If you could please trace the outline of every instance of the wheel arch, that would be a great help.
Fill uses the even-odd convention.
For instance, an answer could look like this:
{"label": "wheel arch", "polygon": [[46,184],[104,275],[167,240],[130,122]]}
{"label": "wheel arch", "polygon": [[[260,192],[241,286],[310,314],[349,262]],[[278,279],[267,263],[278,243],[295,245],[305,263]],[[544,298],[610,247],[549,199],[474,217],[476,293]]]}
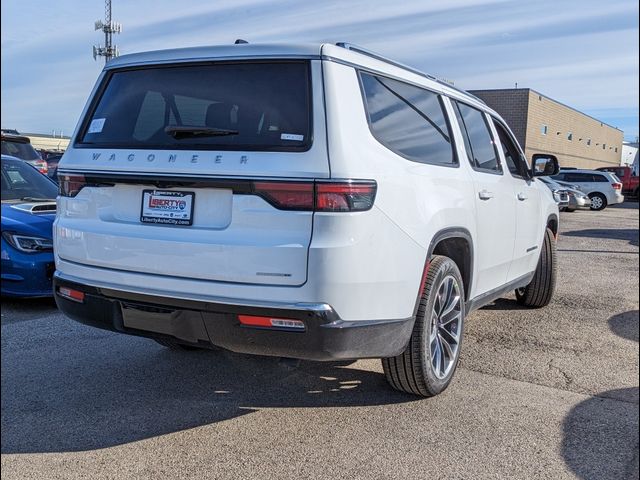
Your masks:
{"label": "wheel arch", "polygon": [[[443,255],[452,259],[456,264],[461,273],[464,284],[465,296],[465,300],[469,299],[470,294],[473,281],[474,255],[474,246],[471,234],[466,228],[460,227],[452,227],[441,230],[435,234],[431,241],[429,246],[425,263],[425,274],[427,270],[426,266],[430,260],[434,255]],[[419,291],[419,296],[423,293]]]}
{"label": "wheel arch", "polygon": [[557,215],[556,214],[552,214],[548,216],[546,223],[546,227],[552,230],[553,234],[557,239],[559,228],[559,220]]}

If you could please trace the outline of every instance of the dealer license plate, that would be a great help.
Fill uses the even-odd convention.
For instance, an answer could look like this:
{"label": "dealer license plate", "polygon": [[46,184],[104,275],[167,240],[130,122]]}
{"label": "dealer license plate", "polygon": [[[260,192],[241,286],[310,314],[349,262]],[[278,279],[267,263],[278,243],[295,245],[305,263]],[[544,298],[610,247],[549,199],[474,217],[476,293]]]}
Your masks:
{"label": "dealer license plate", "polygon": [[193,192],[152,190],[143,190],[141,214],[140,221],[146,223],[181,225],[192,225],[193,221],[193,213],[195,193]]}

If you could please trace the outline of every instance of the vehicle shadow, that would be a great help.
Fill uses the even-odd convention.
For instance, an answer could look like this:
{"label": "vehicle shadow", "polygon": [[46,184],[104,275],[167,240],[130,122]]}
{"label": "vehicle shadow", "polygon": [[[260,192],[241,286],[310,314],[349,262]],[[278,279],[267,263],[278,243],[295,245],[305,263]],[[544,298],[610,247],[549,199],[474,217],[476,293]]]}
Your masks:
{"label": "vehicle shadow", "polygon": [[633,310],[614,315],[608,319],[608,323],[611,330],[617,335],[626,339],[638,342],[639,340],[639,321],[640,312],[637,310]]}
{"label": "vehicle shadow", "polygon": [[579,230],[564,232],[560,236],[599,238],[602,239],[627,240],[632,246],[639,246],[639,229],[582,229],[584,230]]}
{"label": "vehicle shadow", "polygon": [[53,313],[58,309],[52,297],[28,298],[20,298],[1,296],[1,319],[2,325],[19,322]]}
{"label": "vehicle shadow", "polygon": [[372,406],[414,401],[419,398],[394,391],[387,384],[382,374],[350,367],[351,363],[284,362],[276,358],[239,355],[222,351],[170,351],[150,341],[105,333],[92,351],[84,345],[52,349],[43,354],[33,347],[25,354],[5,355],[3,342],[2,393],[2,453],[32,453],[82,451],[109,447],[235,418],[263,408]]}
{"label": "vehicle shadow", "polygon": [[515,299],[507,298],[500,298],[491,303],[481,308],[484,310],[529,310],[529,308],[521,305]]}
{"label": "vehicle shadow", "polygon": [[634,198],[626,196],[625,197],[625,201],[622,203],[609,206],[608,208],[621,209],[638,209],[639,207],[638,202],[638,198]]}
{"label": "vehicle shadow", "polygon": [[[562,452],[564,460],[573,473],[583,480],[597,480],[609,478],[637,478],[638,472],[638,387],[607,391],[596,397],[591,397],[575,406],[569,413],[563,423],[563,433]],[[624,398],[635,399],[635,401],[615,401],[610,398]]]}

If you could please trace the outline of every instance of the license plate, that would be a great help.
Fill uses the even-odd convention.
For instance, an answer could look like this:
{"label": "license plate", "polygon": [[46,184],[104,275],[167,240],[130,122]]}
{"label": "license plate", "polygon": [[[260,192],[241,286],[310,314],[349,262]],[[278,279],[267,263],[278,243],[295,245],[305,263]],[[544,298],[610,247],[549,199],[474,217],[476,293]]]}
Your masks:
{"label": "license plate", "polygon": [[141,215],[140,220],[144,223],[166,224],[179,225],[192,225],[193,221],[193,213],[195,193],[193,192],[151,190],[143,190]]}

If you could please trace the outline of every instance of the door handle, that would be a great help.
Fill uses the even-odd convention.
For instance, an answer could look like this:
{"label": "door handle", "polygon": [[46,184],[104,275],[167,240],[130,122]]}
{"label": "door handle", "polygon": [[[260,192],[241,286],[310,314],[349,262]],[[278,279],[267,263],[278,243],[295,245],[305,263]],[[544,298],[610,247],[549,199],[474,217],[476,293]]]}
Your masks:
{"label": "door handle", "polygon": [[494,197],[494,196],[493,192],[490,192],[486,190],[483,190],[478,193],[480,199],[483,200],[488,200]]}
{"label": "door handle", "polygon": [[517,196],[518,200],[523,201],[527,200],[528,198],[528,197],[525,193],[519,192]]}

